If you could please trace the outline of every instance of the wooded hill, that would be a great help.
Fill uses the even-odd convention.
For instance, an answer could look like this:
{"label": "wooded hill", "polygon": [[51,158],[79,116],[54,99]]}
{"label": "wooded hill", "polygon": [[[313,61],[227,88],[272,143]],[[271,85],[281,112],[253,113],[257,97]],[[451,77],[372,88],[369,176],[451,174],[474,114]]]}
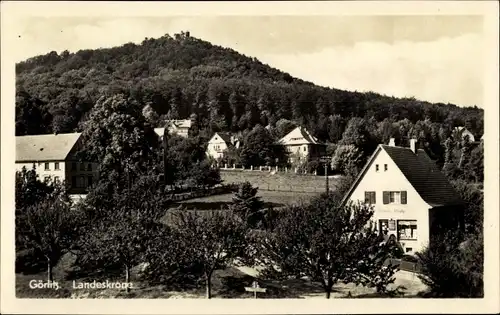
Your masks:
{"label": "wooded hill", "polygon": [[75,53],[65,51],[60,54],[54,52],[31,58],[16,65],[16,135],[78,131],[81,123],[100,96],[122,93],[136,100],[142,106],[149,104],[159,116],[157,123],[161,124],[161,118],[184,119],[195,113],[199,122],[213,131],[221,130],[236,131],[250,130],[256,125],[274,125],[280,119],[293,120],[305,126],[321,140],[335,142],[341,139],[346,123],[338,124],[340,120],[345,122],[352,117],[363,117],[373,122],[409,120],[413,125],[422,120],[451,127],[466,125],[474,134],[483,134],[483,110],[476,107],[460,107],[450,104],[435,104],[410,98],[395,98],[373,93],[361,93],[321,87],[299,79],[228,48],[223,48],[181,32],[172,36],[166,35],[157,39],[145,38],[140,45],[130,43],[109,49],[81,50]]}

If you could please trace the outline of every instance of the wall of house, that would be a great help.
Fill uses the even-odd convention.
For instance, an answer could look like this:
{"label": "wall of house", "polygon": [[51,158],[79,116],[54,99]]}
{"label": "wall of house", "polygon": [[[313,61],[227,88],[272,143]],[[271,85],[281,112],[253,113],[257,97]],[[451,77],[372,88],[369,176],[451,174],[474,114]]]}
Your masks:
{"label": "wall of house", "polygon": [[[16,171],[21,171],[24,166],[27,170],[31,170],[35,164],[35,169],[40,181],[45,181],[51,182],[55,180],[64,181],[66,177],[66,171],[65,173],[66,166],[64,161],[51,161],[47,162],[42,162],[16,163],[15,165]],[[45,169],[45,163],[48,163],[48,169]],[[58,169],[55,168],[57,162],[59,165]]]}
{"label": "wall of house", "polygon": [[228,147],[225,141],[220,138],[220,137],[216,136],[211,139],[208,143],[206,154],[211,157],[215,159],[218,159],[223,157],[223,153],[227,148]]}
{"label": "wall of house", "polygon": [[[70,194],[85,194],[87,190],[91,183],[96,183],[97,179],[98,171],[98,163],[85,162],[81,162],[69,160],[65,162],[65,170],[66,182],[70,187]],[[75,177],[75,180],[72,178]],[[88,178],[91,177],[92,179]]]}
{"label": "wall of house", "polygon": [[170,128],[169,129],[169,133],[174,134],[176,134],[183,137],[188,137],[189,128],[178,128],[172,127]]}
{"label": "wall of house", "polygon": [[[405,250],[410,254],[423,249],[429,243],[429,210],[430,206],[425,202],[411,185],[403,174],[385,151],[381,149],[367,170],[365,174],[352,194],[349,200],[365,202],[365,191],[375,192],[374,214],[373,219],[379,228],[379,220],[396,220],[396,230],[388,232],[394,234]],[[400,240],[397,234],[397,220],[417,220],[416,240]],[[407,204],[383,204],[383,191],[406,191],[407,197]],[[378,171],[375,169],[378,163]],[[387,171],[384,169],[387,164]]]}

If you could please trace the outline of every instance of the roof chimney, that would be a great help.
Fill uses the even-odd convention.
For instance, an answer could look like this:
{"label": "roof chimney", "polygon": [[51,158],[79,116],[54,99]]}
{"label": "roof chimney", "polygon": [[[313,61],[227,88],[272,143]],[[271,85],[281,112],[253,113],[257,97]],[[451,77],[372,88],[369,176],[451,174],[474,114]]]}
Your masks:
{"label": "roof chimney", "polygon": [[391,146],[395,146],[395,138],[390,138],[389,141],[388,145]]}
{"label": "roof chimney", "polygon": [[418,150],[418,141],[415,139],[410,139],[410,148],[413,152],[414,153],[416,154]]}

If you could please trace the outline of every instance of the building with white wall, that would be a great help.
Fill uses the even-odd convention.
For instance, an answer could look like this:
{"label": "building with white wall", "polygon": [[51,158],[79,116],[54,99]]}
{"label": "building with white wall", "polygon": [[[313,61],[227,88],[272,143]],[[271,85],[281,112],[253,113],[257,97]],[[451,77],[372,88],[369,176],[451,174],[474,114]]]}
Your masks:
{"label": "building with white wall", "polygon": [[81,161],[77,159],[76,154],[81,145],[81,133],[69,133],[67,134],[54,134],[40,135],[16,136],[16,156],[15,165],[16,171],[21,171],[24,166],[28,170],[34,167],[40,180],[49,183],[59,182],[68,185],[70,194],[82,195],[86,194],[89,186],[93,185],[97,179],[98,163],[86,161]]}
{"label": "building with white wall", "polygon": [[475,142],[475,138],[473,134],[466,128],[462,126],[458,127],[456,127],[455,126],[454,131],[460,139],[465,139],[463,138],[468,137],[470,142]]}
{"label": "building with white wall", "polygon": [[[184,137],[188,137],[189,133],[190,128],[191,130],[192,124],[192,120],[188,119],[186,120],[169,120],[167,121],[169,134],[175,134]],[[163,138],[164,132],[165,127],[162,127],[158,128],[154,128],[155,133],[161,138],[159,139]]]}
{"label": "building with white wall", "polygon": [[208,142],[206,153],[207,156],[217,160],[221,159],[223,157],[224,153],[228,148],[229,146],[233,146],[238,148],[240,144],[239,140],[234,136],[228,133],[222,132],[216,132]]}
{"label": "building with white wall", "polygon": [[312,158],[321,157],[325,152],[326,146],[318,141],[318,139],[313,136],[304,128],[299,126],[297,127],[286,135],[280,140],[280,143],[285,146],[285,147],[290,154],[290,163],[294,163],[299,162],[306,161]]}
{"label": "building with white wall", "polygon": [[379,145],[364,167],[343,199],[343,203],[350,201],[355,202],[359,201],[373,206],[374,212],[373,220],[381,233],[387,232],[389,237],[394,237],[407,254],[413,254],[425,248],[434,237],[445,231],[452,229],[463,229],[463,204],[459,196],[443,174],[429,157],[423,149],[419,149],[416,140],[411,140],[410,147],[396,147],[392,138],[389,145]]}

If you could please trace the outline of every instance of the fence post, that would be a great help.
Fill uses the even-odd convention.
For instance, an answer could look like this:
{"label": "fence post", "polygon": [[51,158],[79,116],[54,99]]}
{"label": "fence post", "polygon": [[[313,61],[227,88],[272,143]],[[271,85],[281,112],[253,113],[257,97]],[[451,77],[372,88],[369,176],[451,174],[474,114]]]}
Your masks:
{"label": "fence post", "polygon": [[233,169],[237,168],[236,167],[234,163],[233,165]]}
{"label": "fence post", "polygon": [[253,165],[251,165],[250,170],[253,171]]}
{"label": "fence post", "polygon": [[228,167],[228,164],[226,162],[225,164],[225,169],[229,168]]}

